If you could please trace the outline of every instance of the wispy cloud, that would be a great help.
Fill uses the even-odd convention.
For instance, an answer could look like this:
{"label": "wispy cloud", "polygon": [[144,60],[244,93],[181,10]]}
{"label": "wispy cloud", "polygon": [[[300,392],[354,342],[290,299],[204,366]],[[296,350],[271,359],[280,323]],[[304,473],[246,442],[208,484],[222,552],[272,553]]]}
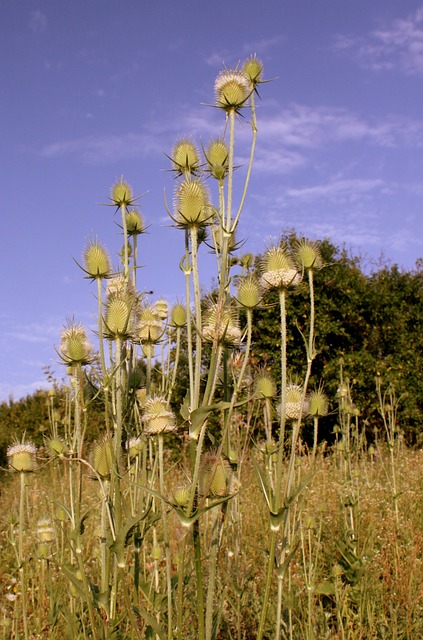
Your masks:
{"label": "wispy cloud", "polygon": [[336,50],[354,56],[362,65],[375,71],[399,69],[406,74],[417,75],[423,74],[423,6],[405,18],[395,20],[381,28],[373,30],[364,36],[348,35],[339,35],[336,40]]}
{"label": "wispy cloud", "polygon": [[30,11],[29,18],[29,28],[35,33],[42,33],[46,31],[47,27],[47,17],[41,10]]}
{"label": "wispy cloud", "polygon": [[212,52],[206,59],[206,64],[213,67],[220,69],[223,64],[230,66],[235,65],[251,55],[256,54],[260,57],[270,58],[273,50],[280,44],[282,37],[279,35],[257,40],[246,41],[241,47],[237,46],[236,49],[227,48]]}

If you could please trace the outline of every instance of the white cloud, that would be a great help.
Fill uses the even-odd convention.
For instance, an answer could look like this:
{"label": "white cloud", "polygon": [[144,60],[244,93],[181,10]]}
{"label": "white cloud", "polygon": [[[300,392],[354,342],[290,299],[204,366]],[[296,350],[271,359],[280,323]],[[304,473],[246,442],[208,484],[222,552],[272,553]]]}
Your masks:
{"label": "white cloud", "polygon": [[35,33],[42,33],[46,31],[47,25],[47,20],[46,16],[43,12],[39,10],[34,11],[30,12],[29,19],[29,26],[31,30]]}
{"label": "white cloud", "polygon": [[337,37],[336,44],[337,50],[351,54],[364,66],[377,71],[399,69],[406,74],[415,75],[423,74],[423,7],[404,18],[395,20],[390,24],[370,32],[365,36],[343,35]]}

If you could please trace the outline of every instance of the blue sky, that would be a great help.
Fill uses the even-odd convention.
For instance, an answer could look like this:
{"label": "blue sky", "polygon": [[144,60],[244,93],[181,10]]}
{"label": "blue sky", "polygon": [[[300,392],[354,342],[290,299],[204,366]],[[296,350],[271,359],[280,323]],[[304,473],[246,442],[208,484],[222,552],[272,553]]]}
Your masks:
{"label": "blue sky", "polygon": [[[276,239],[283,229],[293,228],[311,238],[327,237],[374,262],[382,255],[408,270],[423,253],[422,220],[423,182],[423,2],[408,0],[279,0],[210,2],[162,0],[3,0],[0,11],[1,122],[0,127],[1,185],[0,400],[27,395],[44,384],[43,365],[53,365],[59,379],[64,375],[53,346],[59,346],[61,328],[70,317],[93,327],[96,307],[94,289],[76,266],[88,238],[96,235],[115,257],[121,246],[113,211],[97,203],[106,202],[113,182],[122,174],[137,194],[146,193],[139,203],[150,232],[142,237],[140,286],[172,301],[183,293],[183,277],[178,267],[183,250],[182,233],[172,228],[164,207],[164,190],[170,200],[175,185],[166,156],[179,136],[189,135],[203,144],[223,131],[222,113],[212,107],[214,79],[224,65],[230,68],[254,52],[263,60],[266,77],[275,80],[260,87],[257,152],[251,187],[242,218],[239,239],[246,239],[244,251],[261,252],[271,236]],[[236,153],[240,166],[245,162],[249,131],[247,124],[238,127]],[[205,258],[203,284],[208,287],[212,273]]]}

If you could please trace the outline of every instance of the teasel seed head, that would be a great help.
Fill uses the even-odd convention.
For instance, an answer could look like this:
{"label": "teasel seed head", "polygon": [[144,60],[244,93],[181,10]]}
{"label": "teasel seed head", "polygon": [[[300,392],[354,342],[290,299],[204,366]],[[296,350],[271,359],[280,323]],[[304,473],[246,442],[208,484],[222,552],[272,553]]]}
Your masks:
{"label": "teasel seed head", "polygon": [[181,328],[187,325],[187,313],[185,305],[177,302],[172,308],[171,313],[171,323],[172,327]]}
{"label": "teasel seed head", "polygon": [[46,449],[49,456],[53,458],[63,456],[67,450],[67,446],[64,440],[60,437],[56,437],[54,438],[46,438],[45,443]]}
{"label": "teasel seed head", "polygon": [[204,153],[208,166],[208,170],[211,176],[220,181],[224,180],[227,174],[229,165],[228,162],[229,154],[229,150],[227,145],[223,138],[219,137],[211,141],[207,149]]}
{"label": "teasel seed head", "polygon": [[178,186],[175,193],[174,202],[174,219],[178,226],[182,228],[199,227],[209,224],[213,215],[213,210],[210,204],[208,191],[204,184],[198,179],[184,179]]}
{"label": "teasel seed head", "polygon": [[159,299],[155,302],[154,306],[158,316],[161,320],[167,320],[168,316],[168,304],[167,300],[163,299]]}
{"label": "teasel seed head", "polygon": [[270,374],[263,370],[257,374],[254,385],[255,395],[259,398],[264,398],[269,399],[275,397],[277,389],[276,388],[276,384]]}
{"label": "teasel seed head", "polygon": [[297,270],[293,259],[284,246],[274,246],[267,249],[262,257],[260,265],[261,275],[260,282],[264,290],[275,288],[279,290],[298,285],[301,281],[301,277]]}
{"label": "teasel seed head", "polygon": [[36,460],[35,458],[37,449],[31,441],[25,441],[23,438],[22,442],[15,442],[7,448],[7,456],[10,467],[14,470],[20,472],[33,472],[36,468]]}
{"label": "teasel seed head", "polygon": [[90,278],[97,279],[105,278],[109,276],[111,272],[111,266],[110,259],[106,250],[101,243],[96,240],[89,240],[88,244],[84,251],[84,270]]}
{"label": "teasel seed head", "polygon": [[242,71],[236,70],[224,70],[220,72],[215,81],[215,92],[216,106],[228,112],[233,111],[238,112],[245,103],[251,92],[249,79]]}
{"label": "teasel seed head", "polygon": [[127,232],[129,236],[134,236],[139,235],[145,232],[145,227],[143,219],[141,213],[137,209],[133,208],[127,212],[126,217],[126,222]]}
{"label": "teasel seed head", "polygon": [[188,174],[196,175],[200,168],[200,158],[198,149],[195,143],[191,140],[187,138],[182,138],[177,142],[173,148],[171,157],[173,169],[179,175],[190,175]]}
{"label": "teasel seed head", "polygon": [[156,306],[145,304],[139,309],[136,330],[136,339],[143,344],[154,344],[158,342],[162,336],[164,331],[162,320]]}
{"label": "teasel seed head", "polygon": [[132,325],[132,308],[127,298],[122,298],[114,297],[106,304],[105,327],[105,335],[110,339],[122,338],[123,339],[129,337],[133,328]]}
{"label": "teasel seed head", "polygon": [[190,500],[191,492],[191,488],[188,486],[182,486],[184,487],[179,487],[174,491],[173,496],[174,501],[176,506],[184,508],[188,506]]}
{"label": "teasel seed head", "polygon": [[167,399],[161,396],[148,397],[144,405],[143,421],[145,425],[144,433],[147,435],[154,435],[171,432],[176,430],[175,419],[173,412],[169,410]]}
{"label": "teasel seed head", "polygon": [[242,70],[249,80],[254,89],[263,79],[263,64],[261,60],[257,58],[256,54],[254,54],[245,61],[243,65]]}
{"label": "teasel seed head", "polygon": [[300,241],[296,242],[293,248],[294,256],[301,270],[319,269],[323,266],[323,262],[320,250],[318,245],[316,242],[312,242],[302,238]]}
{"label": "teasel seed head", "polygon": [[112,187],[111,192],[111,199],[113,203],[118,207],[131,205],[134,201],[132,189],[130,185],[126,182],[123,177],[116,181]]}
{"label": "teasel seed head", "polygon": [[126,299],[129,304],[134,304],[137,298],[133,283],[125,277],[123,273],[118,273],[107,281],[106,296],[108,302],[110,302],[114,299]]}
{"label": "teasel seed head", "polygon": [[106,435],[94,443],[92,451],[92,466],[101,479],[108,479],[112,473],[114,462],[114,444],[113,437]]}
{"label": "teasel seed head", "polygon": [[64,364],[71,366],[78,364],[85,365],[93,362],[94,358],[94,350],[88,339],[84,328],[81,323],[75,324],[74,322],[70,322],[62,331],[61,335],[60,352],[60,356]]}
{"label": "teasel seed head", "polygon": [[143,447],[143,443],[141,438],[139,437],[135,437],[129,439],[127,446],[128,453],[130,458],[133,459],[137,457],[142,451]]}
{"label": "teasel seed head", "polygon": [[199,494],[205,497],[223,497],[229,494],[230,474],[230,466],[228,462],[220,457],[215,452],[206,452],[203,457],[202,463],[200,468],[199,477]]}
{"label": "teasel seed head", "polygon": [[223,344],[232,345],[238,345],[241,341],[242,333],[240,328],[236,310],[234,306],[230,304],[223,305],[219,303],[209,302],[205,310],[203,316],[203,326],[202,330],[204,339],[213,343],[216,339]]}
{"label": "teasel seed head", "polygon": [[262,296],[262,290],[258,279],[253,275],[249,275],[239,279],[236,298],[237,302],[242,306],[248,309],[252,309],[256,307],[260,304]]}
{"label": "teasel seed head", "polygon": [[[301,410],[301,406],[303,390],[301,386],[296,384],[291,383],[287,386],[286,391],[286,405],[285,409],[286,413],[286,420],[294,420],[300,417]],[[279,411],[281,408],[279,406]]]}
{"label": "teasel seed head", "polygon": [[326,416],[328,412],[328,398],[321,388],[311,391],[308,395],[308,412],[310,416],[317,417]]}

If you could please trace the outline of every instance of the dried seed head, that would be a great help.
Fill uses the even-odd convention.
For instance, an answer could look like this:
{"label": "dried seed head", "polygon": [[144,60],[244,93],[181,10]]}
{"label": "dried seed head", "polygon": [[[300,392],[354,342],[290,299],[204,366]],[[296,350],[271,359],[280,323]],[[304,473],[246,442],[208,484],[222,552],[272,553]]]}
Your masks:
{"label": "dried seed head", "polygon": [[182,508],[186,507],[189,503],[191,493],[191,489],[187,486],[183,486],[176,489],[173,494],[174,501],[177,506]]}
{"label": "dried seed head", "polygon": [[205,340],[213,342],[217,339],[221,344],[236,345],[240,343],[242,334],[239,324],[236,309],[230,304],[223,305],[215,302],[210,302],[203,313],[203,335]]}
{"label": "dried seed head", "polygon": [[137,298],[133,283],[126,278],[121,272],[108,280],[107,284],[106,295],[108,302],[112,302],[111,301],[116,298],[121,299],[127,299],[128,303],[133,303]]}
{"label": "dried seed head", "polygon": [[214,178],[220,181],[224,179],[228,170],[228,164],[229,150],[224,139],[220,137],[211,141],[205,153],[209,172]]}
{"label": "dried seed head", "polygon": [[215,91],[216,105],[226,111],[237,111],[243,106],[250,94],[250,81],[244,73],[238,70],[223,70],[216,78],[214,87]]}
{"label": "dried seed head", "polygon": [[277,246],[273,246],[266,250],[262,258],[260,266],[261,272],[261,277],[260,282],[264,290],[273,288],[282,289],[297,285],[301,282],[301,277],[296,268],[293,260],[285,247]]}
{"label": "dried seed head", "polygon": [[156,307],[149,305],[144,305],[139,310],[136,334],[137,339],[144,344],[148,343],[153,344],[158,342],[163,334],[163,328],[162,321]]}
{"label": "dried seed head", "polygon": [[276,385],[273,379],[269,374],[263,371],[257,375],[254,386],[255,390],[255,395],[261,398],[271,398],[275,397],[276,393]]}
{"label": "dried seed head", "polygon": [[200,167],[200,159],[197,146],[189,139],[180,139],[175,145],[172,152],[172,162],[173,168],[179,175],[196,174]]}
{"label": "dried seed head", "polygon": [[308,412],[310,416],[318,417],[327,415],[328,411],[328,398],[321,388],[311,392],[310,392],[308,396]]}
{"label": "dried seed head", "polygon": [[168,302],[164,299],[160,299],[156,301],[154,306],[158,316],[161,320],[167,320],[168,316]]}
{"label": "dried seed head", "polygon": [[311,242],[305,239],[302,239],[295,244],[294,249],[294,255],[301,269],[320,269],[323,264],[321,253],[318,244],[315,242]]}
{"label": "dried seed head", "polygon": [[261,60],[257,58],[256,53],[247,59],[244,63],[242,69],[243,73],[248,77],[251,83],[254,88],[262,81],[263,71],[263,64]]}
{"label": "dried seed head", "polygon": [[248,275],[239,280],[236,299],[243,307],[250,309],[257,307],[260,304],[262,295],[262,290],[258,279],[252,275]]}
{"label": "dried seed head", "polygon": [[113,339],[119,337],[124,338],[130,334],[132,321],[131,314],[131,307],[126,298],[113,297],[110,302],[108,302],[106,309],[106,316],[105,318],[106,332],[109,338]]}
{"label": "dried seed head", "polygon": [[143,447],[143,443],[141,438],[139,437],[135,437],[137,438],[130,438],[130,439],[127,445],[128,453],[131,459],[132,458],[136,458],[142,451]]}
{"label": "dried seed head", "polygon": [[112,437],[106,435],[98,441],[94,443],[92,453],[92,466],[96,472],[102,479],[106,479],[110,477],[113,468],[114,458],[114,442]]}
{"label": "dried seed head", "polygon": [[196,179],[186,179],[180,183],[175,192],[174,205],[175,212],[174,218],[178,225],[183,228],[199,226],[203,226],[209,222],[213,213],[209,201],[209,194],[204,184]]}
{"label": "dried seed head", "polygon": [[134,200],[133,196],[132,189],[128,183],[122,177],[116,181],[112,188],[111,193],[111,200],[117,207],[126,206],[130,205]]}
{"label": "dried seed head", "polygon": [[97,240],[90,240],[84,252],[84,269],[91,278],[105,278],[111,273],[111,267],[110,260],[106,250]]}
{"label": "dried seed head", "polygon": [[36,468],[36,462],[35,457],[37,449],[31,441],[25,442],[23,439],[22,442],[15,442],[7,448],[7,456],[10,467],[16,471],[23,472],[33,472]]}
{"label": "dried seed head", "polygon": [[135,236],[144,233],[145,229],[144,222],[142,217],[140,213],[137,209],[132,209],[126,213],[126,222],[127,232],[129,236]]}
{"label": "dried seed head", "polygon": [[145,426],[145,435],[154,435],[174,431],[176,428],[175,421],[175,417],[172,411],[169,410],[169,406],[167,400],[161,396],[154,397],[149,397],[144,404],[144,412],[143,419]]}
{"label": "dried seed head", "polygon": [[230,472],[230,467],[227,461],[219,457],[216,453],[210,452],[205,452],[199,474],[199,494],[208,497],[223,497],[229,494]]}
{"label": "dried seed head", "polygon": [[85,330],[81,324],[69,323],[68,326],[63,329],[61,336],[60,351],[60,355],[63,361],[67,365],[72,365],[79,364],[84,365],[90,363],[94,360],[94,354],[92,345],[89,342]]}
{"label": "dried seed head", "polygon": [[38,538],[40,542],[49,543],[53,542],[55,535],[55,531],[52,525],[51,519],[47,517],[38,520],[37,525],[37,532]]}
{"label": "dried seed head", "polygon": [[171,314],[171,325],[177,328],[181,328],[185,326],[187,322],[187,313],[185,305],[181,303],[177,303],[172,307]]}

